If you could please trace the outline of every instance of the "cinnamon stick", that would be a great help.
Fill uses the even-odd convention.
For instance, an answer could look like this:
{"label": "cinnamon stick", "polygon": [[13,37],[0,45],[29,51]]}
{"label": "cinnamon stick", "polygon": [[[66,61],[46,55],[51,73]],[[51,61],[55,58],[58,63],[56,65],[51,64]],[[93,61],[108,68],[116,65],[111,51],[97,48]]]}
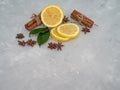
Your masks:
{"label": "cinnamon stick", "polygon": [[38,25],[37,21],[34,19],[31,20],[27,23],[25,24],[25,28],[30,31],[36,27],[42,24],[42,22]]}
{"label": "cinnamon stick", "polygon": [[95,21],[93,21],[86,16],[76,10],[72,10],[74,11],[71,13],[71,18],[77,21],[90,28],[93,26],[94,22]]}

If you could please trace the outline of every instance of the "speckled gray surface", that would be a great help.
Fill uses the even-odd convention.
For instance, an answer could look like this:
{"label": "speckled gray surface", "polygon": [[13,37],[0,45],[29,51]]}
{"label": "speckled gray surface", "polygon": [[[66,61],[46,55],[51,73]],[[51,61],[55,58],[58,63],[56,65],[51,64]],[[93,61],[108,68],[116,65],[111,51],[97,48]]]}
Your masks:
{"label": "speckled gray surface", "polygon": [[[0,90],[120,90],[120,0],[0,0]],[[99,25],[97,28],[96,26],[91,29],[91,33],[86,34],[81,33],[79,37],[75,39],[68,42],[64,43],[65,46],[61,52],[56,51],[52,51],[47,48],[47,43],[40,48],[36,45],[34,48],[28,47],[21,47],[17,45],[17,41],[15,38],[16,34],[20,32],[26,36],[25,40],[28,39],[28,31],[24,29],[24,24],[28,21],[30,16],[34,13],[39,13],[43,8],[45,6],[49,4],[53,4],[53,3],[58,5],[62,7],[65,13],[65,15],[69,16],[73,9],[77,9],[95,21]],[[54,40],[51,39],[47,42],[54,41]]]}

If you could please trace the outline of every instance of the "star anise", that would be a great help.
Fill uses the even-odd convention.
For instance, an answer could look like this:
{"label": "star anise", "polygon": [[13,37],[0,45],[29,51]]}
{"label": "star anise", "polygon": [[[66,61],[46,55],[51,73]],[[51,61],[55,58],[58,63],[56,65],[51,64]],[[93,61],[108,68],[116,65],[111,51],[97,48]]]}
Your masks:
{"label": "star anise", "polygon": [[69,19],[69,17],[64,16],[63,21],[63,23],[65,23],[69,21],[68,17]]}
{"label": "star anise", "polygon": [[65,46],[61,44],[63,43],[59,42],[58,41],[57,48],[58,52],[60,50],[61,51],[63,46]]}
{"label": "star anise", "polygon": [[55,43],[50,42],[49,44],[48,42],[48,49],[49,47],[52,51],[52,49],[56,49],[57,48],[57,44]]}
{"label": "star anise", "polygon": [[16,35],[16,38],[20,39],[24,38],[24,35],[21,33],[20,33]]}
{"label": "star anise", "polygon": [[86,27],[83,27],[85,28],[82,28],[82,31],[86,34],[87,32],[91,32],[89,31],[91,30]]}
{"label": "star anise", "polygon": [[33,47],[36,43],[37,42],[31,39],[30,38],[27,42],[26,40],[26,44]]}
{"label": "star anise", "polygon": [[21,46],[25,46],[26,44],[27,43],[23,40],[24,41],[18,41],[18,44]]}
{"label": "star anise", "polygon": [[59,51],[60,50],[61,51],[63,46],[65,46],[61,44],[63,43],[57,42],[59,43],[54,43],[50,42],[49,44],[48,42],[48,49],[49,47],[52,51],[52,49],[57,49]]}

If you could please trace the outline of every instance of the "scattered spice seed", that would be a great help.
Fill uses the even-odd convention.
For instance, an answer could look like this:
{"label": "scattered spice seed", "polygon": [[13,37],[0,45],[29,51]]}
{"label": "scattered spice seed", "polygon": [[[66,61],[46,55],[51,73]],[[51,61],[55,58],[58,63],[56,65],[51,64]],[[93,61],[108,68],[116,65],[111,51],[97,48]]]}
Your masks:
{"label": "scattered spice seed", "polygon": [[69,19],[69,17],[64,16],[63,21],[63,23],[65,23],[69,21],[68,17]]}
{"label": "scattered spice seed", "polygon": [[82,31],[86,34],[87,32],[91,32],[89,31],[91,30],[86,27],[83,27],[85,28],[82,28]]}
{"label": "scattered spice seed", "polygon": [[61,44],[63,43],[57,42],[59,43],[54,43],[50,42],[49,44],[48,42],[48,48],[52,50],[53,49],[57,49],[59,51],[60,50],[61,51],[63,46],[65,46]]}
{"label": "scattered spice seed", "polygon": [[18,45],[23,46],[27,45],[25,44],[27,43],[23,40],[24,41],[18,41]]}
{"label": "scattered spice seed", "polygon": [[24,35],[21,33],[20,33],[16,35],[16,38],[20,39],[24,38]]}
{"label": "scattered spice seed", "polygon": [[33,47],[36,43],[37,42],[31,39],[28,39],[28,41],[26,41],[26,44]]}

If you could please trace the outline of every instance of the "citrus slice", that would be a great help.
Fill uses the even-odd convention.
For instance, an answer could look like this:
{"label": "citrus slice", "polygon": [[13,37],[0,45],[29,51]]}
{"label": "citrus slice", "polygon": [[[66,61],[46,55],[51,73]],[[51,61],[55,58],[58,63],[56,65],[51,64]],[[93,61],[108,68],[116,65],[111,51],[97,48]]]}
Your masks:
{"label": "citrus slice", "polygon": [[70,38],[65,38],[58,35],[56,31],[56,28],[53,28],[50,32],[51,37],[56,40],[61,41],[68,41],[69,39]]}
{"label": "citrus slice", "polygon": [[67,24],[63,24],[57,27],[57,33],[61,36],[67,38],[73,38],[77,37],[80,33],[80,29],[78,25],[73,23],[65,23]]}
{"label": "citrus slice", "polygon": [[55,5],[47,5],[49,6],[45,7],[41,13],[41,19],[44,25],[48,27],[55,27],[62,23],[62,21],[64,17],[63,11],[62,10],[59,6]]}

